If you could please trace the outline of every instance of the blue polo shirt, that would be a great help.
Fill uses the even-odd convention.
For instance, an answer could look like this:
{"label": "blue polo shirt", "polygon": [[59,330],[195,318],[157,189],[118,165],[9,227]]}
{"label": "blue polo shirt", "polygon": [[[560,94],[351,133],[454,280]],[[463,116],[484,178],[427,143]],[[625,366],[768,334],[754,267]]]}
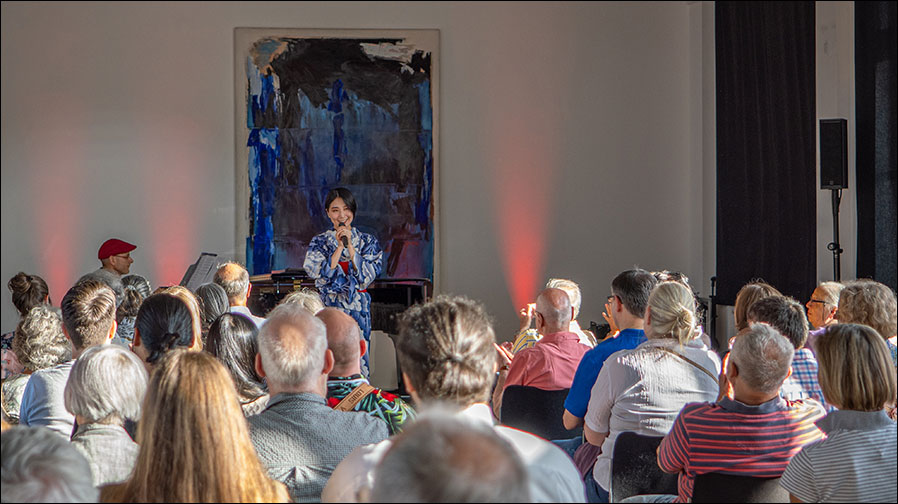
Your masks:
{"label": "blue polo shirt", "polygon": [[577,368],[573,382],[564,404],[565,409],[572,414],[581,418],[585,417],[592,389],[596,381],[605,360],[614,353],[621,350],[634,349],[647,340],[642,329],[624,329],[617,336],[601,342],[583,356]]}

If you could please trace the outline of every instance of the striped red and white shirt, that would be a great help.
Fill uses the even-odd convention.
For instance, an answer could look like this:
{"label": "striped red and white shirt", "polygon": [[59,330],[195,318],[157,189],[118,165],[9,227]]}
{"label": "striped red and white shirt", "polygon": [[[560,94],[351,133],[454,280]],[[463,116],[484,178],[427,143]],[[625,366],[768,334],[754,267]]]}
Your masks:
{"label": "striped red and white shirt", "polygon": [[754,407],[726,398],[716,403],[688,403],[678,415],[671,430],[661,443],[658,453],[658,463],[663,470],[670,473],[679,472],[677,502],[691,502],[695,475],[713,472],[765,478],[780,477],[791,459],[806,444],[820,440],[825,436],[814,423],[825,415],[822,406],[815,401],[787,401],[779,397]]}

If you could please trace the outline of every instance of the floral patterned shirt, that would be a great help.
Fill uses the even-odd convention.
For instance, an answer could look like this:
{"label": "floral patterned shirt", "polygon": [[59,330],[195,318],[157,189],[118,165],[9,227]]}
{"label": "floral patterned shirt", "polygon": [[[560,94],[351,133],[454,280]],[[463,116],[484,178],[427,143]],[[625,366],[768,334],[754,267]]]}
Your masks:
{"label": "floral patterned shirt", "polygon": [[[391,435],[401,431],[405,423],[414,419],[415,415],[414,409],[399,397],[379,389],[375,388],[372,392],[361,399],[352,410],[367,412],[372,416],[383,420],[387,425]],[[327,384],[327,403],[331,408],[335,406],[361,384],[369,382],[360,373],[347,377],[329,377]]]}

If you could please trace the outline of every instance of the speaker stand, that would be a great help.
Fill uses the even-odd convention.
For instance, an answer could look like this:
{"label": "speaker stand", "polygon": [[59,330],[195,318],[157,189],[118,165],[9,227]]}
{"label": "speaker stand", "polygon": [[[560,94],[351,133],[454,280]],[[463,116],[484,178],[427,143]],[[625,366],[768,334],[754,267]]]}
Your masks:
{"label": "speaker stand", "polygon": [[839,209],[842,189],[831,189],[832,193],[833,230],[834,236],[834,240],[827,245],[827,249],[833,253],[834,281],[839,282],[840,280],[840,256],[843,252],[843,250],[840,246],[839,241]]}

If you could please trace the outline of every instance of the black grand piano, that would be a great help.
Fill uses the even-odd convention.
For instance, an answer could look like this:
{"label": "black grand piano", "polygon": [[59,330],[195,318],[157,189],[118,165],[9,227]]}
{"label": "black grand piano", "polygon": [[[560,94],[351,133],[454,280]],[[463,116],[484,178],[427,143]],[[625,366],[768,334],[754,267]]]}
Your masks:
{"label": "black grand piano", "polygon": [[[392,336],[398,334],[396,316],[412,305],[431,298],[433,291],[432,280],[424,278],[378,278],[366,289],[371,297],[372,330],[380,330]],[[276,306],[278,302],[291,292],[305,287],[315,289],[314,280],[308,277],[303,269],[287,269],[250,277],[252,288],[248,305],[252,312],[263,316]]]}

